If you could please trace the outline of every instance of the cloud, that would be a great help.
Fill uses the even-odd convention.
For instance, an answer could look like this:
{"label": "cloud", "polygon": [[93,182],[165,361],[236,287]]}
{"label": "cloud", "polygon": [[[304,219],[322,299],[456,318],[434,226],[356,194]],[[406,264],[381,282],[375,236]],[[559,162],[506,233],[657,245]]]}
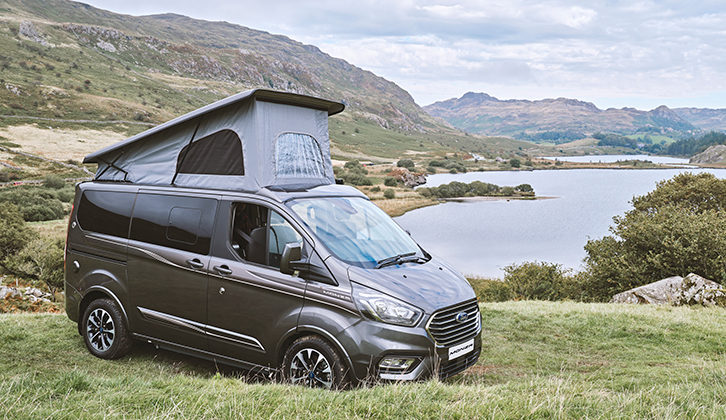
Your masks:
{"label": "cloud", "polygon": [[271,2],[228,0],[210,1],[201,9],[197,0],[127,0],[121,3],[110,0],[89,0],[93,5],[131,14],[174,12],[211,20],[225,20],[287,36],[319,47],[324,51],[392,80],[411,92],[421,105],[476,89],[501,96],[531,98],[571,96],[591,101],[623,106],[635,98],[655,104],[667,99],[677,103],[707,97],[711,106],[721,98],[726,108],[726,95],[714,95],[713,92],[726,92],[726,12],[721,1],[684,2],[675,0],[651,1],[616,0],[585,2],[570,0],[430,0],[412,1],[358,0],[354,3],[329,0],[306,2],[286,0]]}

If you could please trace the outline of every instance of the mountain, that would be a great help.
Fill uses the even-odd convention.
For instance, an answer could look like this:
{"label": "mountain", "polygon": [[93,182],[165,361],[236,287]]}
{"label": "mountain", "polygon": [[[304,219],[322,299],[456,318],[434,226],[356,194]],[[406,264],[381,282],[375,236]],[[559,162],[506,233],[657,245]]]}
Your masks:
{"label": "mountain", "polygon": [[502,140],[466,135],[441,120],[432,117],[416,104],[410,94],[394,83],[325,53],[315,46],[303,44],[289,38],[225,22],[211,22],[174,14],[135,16],[113,13],[81,3],[63,0],[5,0],[0,2],[0,126],[22,122],[45,121],[56,126],[104,126],[130,135],[219,99],[249,88],[262,87],[320,96],[344,102],[347,106],[346,112],[330,120],[335,154],[340,157],[399,157],[403,154],[460,150],[485,153],[494,147],[513,150],[524,145],[515,141],[502,146]]}
{"label": "mountain", "polygon": [[726,130],[726,109],[693,108],[674,108],[673,111],[682,118],[690,122],[697,127],[706,130],[722,131]]}
{"label": "mountain", "polygon": [[485,93],[468,92],[461,97],[434,103],[423,108],[430,114],[444,119],[454,126],[468,132],[490,135],[501,135],[536,141],[567,141],[586,137],[598,132],[607,132],[626,135],[641,132],[656,134],[691,134],[699,128],[685,118],[686,113],[681,114],[665,106],[661,106],[650,111],[643,111],[632,108],[612,109],[603,110],[588,102],[564,98],[536,100],[501,100]]}

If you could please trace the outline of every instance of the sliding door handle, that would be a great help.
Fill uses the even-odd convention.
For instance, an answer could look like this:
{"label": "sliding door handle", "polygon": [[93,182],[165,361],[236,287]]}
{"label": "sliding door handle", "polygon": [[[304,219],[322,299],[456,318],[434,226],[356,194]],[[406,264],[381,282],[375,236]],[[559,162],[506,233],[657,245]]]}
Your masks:
{"label": "sliding door handle", "polygon": [[204,267],[204,263],[199,260],[198,258],[193,258],[195,259],[190,259],[186,261],[189,266],[195,269],[200,269]]}

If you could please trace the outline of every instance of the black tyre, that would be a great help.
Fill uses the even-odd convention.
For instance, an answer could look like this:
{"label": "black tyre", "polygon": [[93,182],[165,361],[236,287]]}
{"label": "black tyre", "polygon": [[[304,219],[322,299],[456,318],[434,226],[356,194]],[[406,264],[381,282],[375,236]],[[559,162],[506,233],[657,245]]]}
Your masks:
{"label": "black tyre", "polygon": [[95,356],[105,359],[117,359],[127,354],[131,347],[131,340],[121,310],[115,302],[109,299],[97,299],[90,303],[83,314],[81,330],[86,345],[89,351]]}
{"label": "black tyre", "polygon": [[304,336],[294,341],[287,350],[284,356],[281,371],[283,380],[290,383],[310,387],[330,389],[342,389],[348,387],[350,383],[348,368],[336,350],[325,340],[317,336]]}

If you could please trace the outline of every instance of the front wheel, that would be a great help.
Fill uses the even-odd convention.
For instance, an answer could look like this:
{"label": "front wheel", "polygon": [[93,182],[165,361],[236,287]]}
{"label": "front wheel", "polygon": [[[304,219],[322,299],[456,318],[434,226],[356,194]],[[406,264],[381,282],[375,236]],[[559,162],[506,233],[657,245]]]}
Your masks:
{"label": "front wheel", "polygon": [[97,299],[90,303],[86,309],[83,316],[81,329],[85,343],[89,351],[95,356],[105,359],[116,359],[122,357],[130,350],[131,342],[125,322],[120,309],[116,303],[109,299]]}
{"label": "front wheel", "polygon": [[330,389],[341,389],[347,387],[350,383],[347,373],[347,367],[334,348],[321,338],[316,336],[305,336],[294,341],[287,350],[283,359],[282,368],[282,377],[287,382],[308,387]]}

